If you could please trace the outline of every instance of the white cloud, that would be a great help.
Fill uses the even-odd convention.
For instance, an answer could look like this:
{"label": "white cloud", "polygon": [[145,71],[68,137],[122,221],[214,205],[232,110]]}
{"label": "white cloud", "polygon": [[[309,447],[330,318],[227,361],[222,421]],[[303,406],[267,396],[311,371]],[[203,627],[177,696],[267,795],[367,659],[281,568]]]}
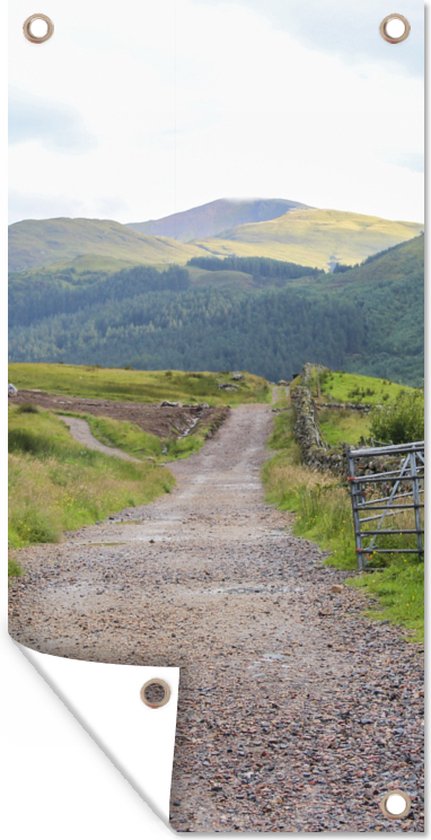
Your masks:
{"label": "white cloud", "polygon": [[9,97],[9,143],[14,144],[31,140],[41,141],[48,149],[68,153],[82,153],[91,149],[97,144],[96,138],[89,133],[83,125],[80,112],[76,109],[35,96],[31,96],[11,89]]}
{"label": "white cloud", "polygon": [[[281,28],[316,49],[342,56],[347,62],[358,64],[371,61],[378,61],[397,72],[423,75],[424,53],[423,33],[424,17],[424,5],[422,0],[399,0],[395,7],[389,8],[386,0],[308,0],[244,0],[244,4],[259,11],[270,19],[277,28]],[[379,24],[388,14],[395,11],[401,13],[408,19],[412,27],[411,36],[405,41],[394,47],[381,39],[379,32]],[[209,0],[218,5],[226,0]]]}
{"label": "white cloud", "polygon": [[[171,213],[224,195],[285,197],[318,206],[374,213],[392,218],[422,220],[422,178],[413,167],[400,167],[399,160],[415,160],[422,150],[422,81],[406,68],[373,54],[355,64],[322,40],[322,49],[312,48],[249,0],[240,3],[197,0],[122,0],[121,9],[111,0],[74,0],[73,8],[55,0],[43,7],[56,23],[55,38],[41,46],[29,45],[21,35],[24,1],[17,0],[11,13],[11,81],[28,99],[50,101],[52,109],[39,114],[39,132],[29,132],[28,140],[10,148],[11,188],[27,198],[21,208],[15,199],[13,218],[22,218],[41,196],[40,215],[111,216],[121,221],[137,221]],[[59,102],[65,113],[78,114],[83,136],[96,138],[97,146],[70,155],[46,142],[46,131],[62,135]],[[343,9],[345,0],[322,0],[321,7]],[[283,0],[287,6],[298,10],[296,0]],[[371,15],[371,4],[366,0],[363,15]]]}

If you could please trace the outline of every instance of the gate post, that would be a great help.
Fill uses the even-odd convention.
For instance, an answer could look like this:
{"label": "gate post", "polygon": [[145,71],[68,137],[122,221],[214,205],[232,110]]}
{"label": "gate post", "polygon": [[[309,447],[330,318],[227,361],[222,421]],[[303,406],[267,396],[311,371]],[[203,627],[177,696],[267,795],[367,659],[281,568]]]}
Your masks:
{"label": "gate post", "polygon": [[418,554],[421,558],[424,552],[422,528],[421,527],[420,509],[421,505],[420,501],[419,480],[417,470],[416,452],[412,452],[410,455],[410,463],[412,486],[412,493],[414,506],[415,524],[417,535],[417,546]]}
{"label": "gate post", "polygon": [[360,487],[356,484],[355,467],[355,462],[350,449],[347,450],[348,472],[348,479],[350,483],[350,489],[352,508],[354,526],[355,544],[359,570],[361,573],[364,569],[364,555],[362,543],[362,539],[360,525],[360,519],[357,504],[357,496],[360,495]]}

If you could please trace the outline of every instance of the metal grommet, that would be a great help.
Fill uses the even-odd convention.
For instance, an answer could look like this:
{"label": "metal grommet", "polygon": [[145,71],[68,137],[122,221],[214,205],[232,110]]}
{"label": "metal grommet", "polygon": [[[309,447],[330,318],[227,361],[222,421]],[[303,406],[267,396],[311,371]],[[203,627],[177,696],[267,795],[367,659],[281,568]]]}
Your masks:
{"label": "metal grommet", "polygon": [[[24,36],[32,43],[40,44],[51,38],[54,32],[54,25],[51,19],[46,15],[42,13],[35,13],[26,19],[23,25]],[[41,21],[46,24],[46,33],[39,35],[34,34],[32,27],[33,23],[37,21]]]}
{"label": "metal grommet", "polygon": [[[392,44],[397,44],[407,39],[411,30],[411,25],[404,15],[397,13],[392,13],[384,18],[380,25],[380,33],[383,39]],[[394,22],[401,24],[400,34],[395,34],[390,32],[390,24]]]}
{"label": "metal grommet", "polygon": [[171,692],[169,685],[164,680],[157,678],[153,678],[146,682],[142,687],[140,691],[140,695],[142,702],[151,708],[159,708],[167,704],[170,698]]}
{"label": "metal grommet", "polygon": [[390,819],[403,819],[410,813],[411,807],[411,798],[407,793],[398,789],[387,792],[380,803],[380,808],[385,816]]}

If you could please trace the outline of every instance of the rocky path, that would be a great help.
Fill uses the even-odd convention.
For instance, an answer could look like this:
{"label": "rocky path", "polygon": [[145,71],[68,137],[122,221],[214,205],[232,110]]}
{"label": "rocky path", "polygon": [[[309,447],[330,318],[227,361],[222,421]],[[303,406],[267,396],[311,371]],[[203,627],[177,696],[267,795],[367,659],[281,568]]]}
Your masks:
{"label": "rocky path", "polygon": [[[362,593],[343,585],[343,573],[322,565],[322,555],[313,544],[290,535],[287,516],[265,504],[259,475],[272,418],[268,406],[242,406],[233,411],[219,432],[198,454],[171,466],[178,480],[175,491],[154,503],[77,532],[59,546],[39,546],[19,553],[27,574],[12,583],[10,630],[20,642],[48,653],[95,660],[182,667],[171,806],[172,826],[181,831],[422,831],[421,792],[421,720],[422,692],[420,651],[388,624],[372,623],[361,614],[366,604]],[[379,801],[388,789],[402,787],[413,797],[413,809],[408,819],[390,821],[379,811]]]}
{"label": "rocky path", "polygon": [[82,419],[64,415],[58,415],[61,420],[67,425],[74,439],[85,447],[101,452],[106,455],[119,458],[126,461],[137,463],[143,463],[140,460],[117,448],[105,445],[98,440],[93,436],[87,421]]}

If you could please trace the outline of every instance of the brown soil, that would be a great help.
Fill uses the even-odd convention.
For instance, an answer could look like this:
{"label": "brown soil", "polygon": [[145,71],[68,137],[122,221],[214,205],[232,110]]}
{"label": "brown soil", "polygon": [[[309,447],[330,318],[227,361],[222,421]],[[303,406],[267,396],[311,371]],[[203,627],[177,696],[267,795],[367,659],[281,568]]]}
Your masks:
{"label": "brown soil", "polygon": [[58,412],[66,412],[83,413],[129,421],[137,425],[146,432],[154,434],[164,438],[175,438],[191,429],[197,418],[196,431],[200,424],[217,428],[227,415],[229,409],[224,407],[206,408],[199,405],[193,406],[161,406],[157,404],[146,404],[134,402],[124,402],[76,397],[64,395],[54,395],[34,390],[20,390],[17,396],[11,399],[11,404],[34,404],[46,409]]}
{"label": "brown soil", "polygon": [[[171,801],[172,826],[181,831],[422,831],[422,687],[420,650],[389,624],[373,622],[362,615],[368,602],[360,592],[343,584],[346,574],[323,565],[323,555],[314,544],[291,535],[288,516],[266,505],[259,476],[272,417],[269,406],[244,406],[234,409],[218,433],[198,454],[170,466],[177,479],[176,490],[150,505],[129,511],[69,536],[64,544],[26,548],[17,557],[27,573],[11,583],[10,630],[15,639],[42,652],[97,661],[181,667],[181,677]],[[412,813],[404,820],[388,820],[380,811],[379,802],[388,789],[403,788],[413,799]]]}

